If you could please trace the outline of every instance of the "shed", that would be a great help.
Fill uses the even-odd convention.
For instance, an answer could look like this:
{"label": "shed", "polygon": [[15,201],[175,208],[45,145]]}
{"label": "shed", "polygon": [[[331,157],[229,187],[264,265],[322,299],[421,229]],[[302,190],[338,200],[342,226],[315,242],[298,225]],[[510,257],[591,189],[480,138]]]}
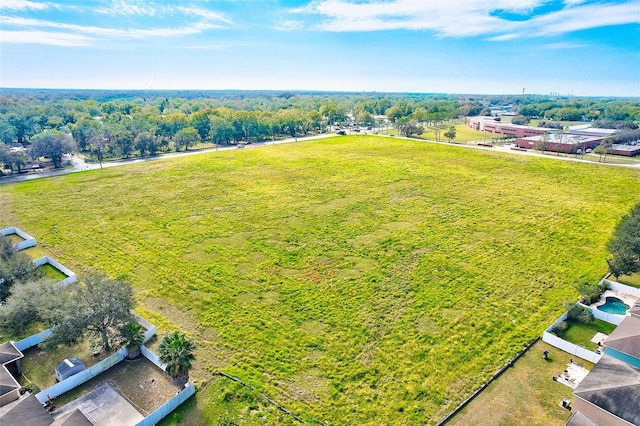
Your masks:
{"label": "shed", "polygon": [[86,369],[85,365],[80,359],[76,358],[69,358],[65,359],[55,367],[56,380],[61,381],[65,379]]}

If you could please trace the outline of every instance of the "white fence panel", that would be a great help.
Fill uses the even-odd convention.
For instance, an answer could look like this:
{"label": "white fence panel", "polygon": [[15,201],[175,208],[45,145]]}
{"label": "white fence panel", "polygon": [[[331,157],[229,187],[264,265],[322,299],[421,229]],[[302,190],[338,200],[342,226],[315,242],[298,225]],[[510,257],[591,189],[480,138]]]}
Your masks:
{"label": "white fence panel", "polygon": [[597,354],[596,352],[588,350],[575,344],[569,342],[554,335],[550,333],[545,331],[543,334],[542,340],[547,343],[568,353],[593,363],[597,363],[603,355],[601,354]]}
{"label": "white fence panel", "polygon": [[7,236],[7,235],[16,234],[21,237],[24,241],[14,244],[14,248],[19,251],[36,245],[36,241],[35,238],[23,231],[18,228],[14,227],[8,227],[0,230],[0,234]]}
{"label": "white fence panel", "polygon": [[115,365],[124,359],[128,353],[125,347],[117,352],[85,370],[70,377],[36,394],[36,398],[42,403],[44,403],[50,398],[54,398],[82,384]]}
{"label": "white fence panel", "polygon": [[63,273],[67,278],[61,281],[63,284],[67,285],[77,281],[77,275],[72,271],[55,260],[48,256],[45,256],[38,259],[34,260],[34,264],[38,267],[43,266],[41,265],[49,264],[57,269]]}
{"label": "white fence panel", "polygon": [[636,297],[640,297],[640,288],[636,288],[607,279],[603,279],[602,282],[606,284],[608,288],[612,290],[627,294],[632,295]]}
{"label": "white fence panel", "polygon": [[156,424],[173,411],[195,393],[195,385],[190,381],[177,395],[154,411],[144,419],[136,424],[136,426],[152,426]]}
{"label": "white fence panel", "polygon": [[156,333],[157,332],[157,328],[147,320],[144,318],[138,315],[134,312],[132,310],[132,313],[136,322],[141,325],[147,330],[145,334],[145,338],[143,343],[145,343],[149,341]]}
{"label": "white fence panel", "polygon": [[143,356],[144,356],[150,361],[158,367],[164,371],[166,368],[166,364],[162,363],[157,355],[150,350],[144,346],[143,345],[140,349]]}

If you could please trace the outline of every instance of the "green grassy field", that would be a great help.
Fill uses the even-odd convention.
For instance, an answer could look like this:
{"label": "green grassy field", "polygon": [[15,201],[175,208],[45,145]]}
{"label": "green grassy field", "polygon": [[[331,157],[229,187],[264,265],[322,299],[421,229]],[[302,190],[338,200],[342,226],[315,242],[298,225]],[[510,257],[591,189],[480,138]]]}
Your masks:
{"label": "green grassy field", "polygon": [[[475,130],[471,128],[466,124],[462,123],[463,124],[455,124],[456,134],[456,138],[452,141],[457,143],[476,141],[482,141],[486,139],[487,143],[491,143],[491,136],[496,136],[489,133],[485,134],[484,132]],[[435,129],[430,128],[426,128],[424,133],[421,136],[421,138],[432,140],[436,139]],[[444,134],[448,130],[448,126],[444,126],[446,127],[440,131],[440,141],[444,142],[448,141]]]}
{"label": "green grassy field", "polygon": [[160,327],[160,333],[179,327],[195,337],[199,347],[193,376],[200,388],[195,401],[180,413],[189,424],[216,424],[222,416],[245,415],[236,399],[220,398],[220,380],[212,373],[221,370],[243,379],[311,423],[358,424],[432,423],[445,415],[561,313],[565,302],[576,299],[573,283],[599,279],[606,269],[606,244],[617,221],[638,202],[640,183],[638,171],[473,150],[397,139],[358,136],[206,154],[0,186],[0,223],[21,227],[58,260],[78,273],[94,268],[128,280],[135,286],[139,311]]}

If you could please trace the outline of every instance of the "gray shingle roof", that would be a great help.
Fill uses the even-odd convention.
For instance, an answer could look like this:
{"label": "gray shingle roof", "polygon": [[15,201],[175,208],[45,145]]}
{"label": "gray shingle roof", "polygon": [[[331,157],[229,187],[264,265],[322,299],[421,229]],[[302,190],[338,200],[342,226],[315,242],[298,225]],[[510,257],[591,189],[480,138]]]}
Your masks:
{"label": "gray shingle roof", "polygon": [[606,339],[605,344],[607,346],[634,357],[640,359],[640,317],[632,316],[627,316]]}
{"label": "gray shingle roof", "polygon": [[575,411],[565,425],[566,426],[605,426],[605,425],[594,419],[584,414],[579,411]]}
{"label": "gray shingle roof", "polygon": [[23,355],[19,350],[15,348],[11,342],[6,342],[1,344],[0,345],[0,365],[14,360],[22,357]]}
{"label": "gray shingle roof", "polygon": [[93,424],[78,408],[68,415],[61,418],[55,420],[50,426],[93,426]]}
{"label": "gray shingle roof", "polygon": [[640,398],[640,370],[622,361],[616,359],[605,354],[574,391],[574,395],[588,401],[612,414],[633,424],[640,424],[640,406],[638,402]]}
{"label": "gray shingle roof", "polygon": [[49,426],[54,420],[41,405],[34,395],[29,395],[18,400],[4,407],[0,412],[0,424],[3,426],[22,426],[26,425],[33,426]]}

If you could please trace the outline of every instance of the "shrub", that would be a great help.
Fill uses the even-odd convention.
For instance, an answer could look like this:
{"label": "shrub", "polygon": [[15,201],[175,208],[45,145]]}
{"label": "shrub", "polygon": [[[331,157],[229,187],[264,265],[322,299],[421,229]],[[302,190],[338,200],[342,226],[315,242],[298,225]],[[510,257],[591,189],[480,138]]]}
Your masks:
{"label": "shrub", "polygon": [[589,305],[599,300],[601,295],[607,288],[605,284],[593,283],[589,282],[585,282],[574,286],[579,291],[580,295],[580,302],[584,304]]}
{"label": "shrub", "polygon": [[19,395],[23,395],[27,392],[31,393],[32,394],[36,394],[40,392],[41,390],[37,385],[33,383],[26,384],[28,385],[22,386],[19,390]]}
{"label": "shrub", "polygon": [[557,336],[560,337],[563,333],[568,327],[568,323],[565,321],[561,321],[561,322],[557,324],[552,328],[551,332]]}
{"label": "shrub", "polygon": [[584,324],[588,324],[594,321],[594,317],[591,309],[585,307],[577,303],[571,303],[566,306],[568,307],[567,318]]}

